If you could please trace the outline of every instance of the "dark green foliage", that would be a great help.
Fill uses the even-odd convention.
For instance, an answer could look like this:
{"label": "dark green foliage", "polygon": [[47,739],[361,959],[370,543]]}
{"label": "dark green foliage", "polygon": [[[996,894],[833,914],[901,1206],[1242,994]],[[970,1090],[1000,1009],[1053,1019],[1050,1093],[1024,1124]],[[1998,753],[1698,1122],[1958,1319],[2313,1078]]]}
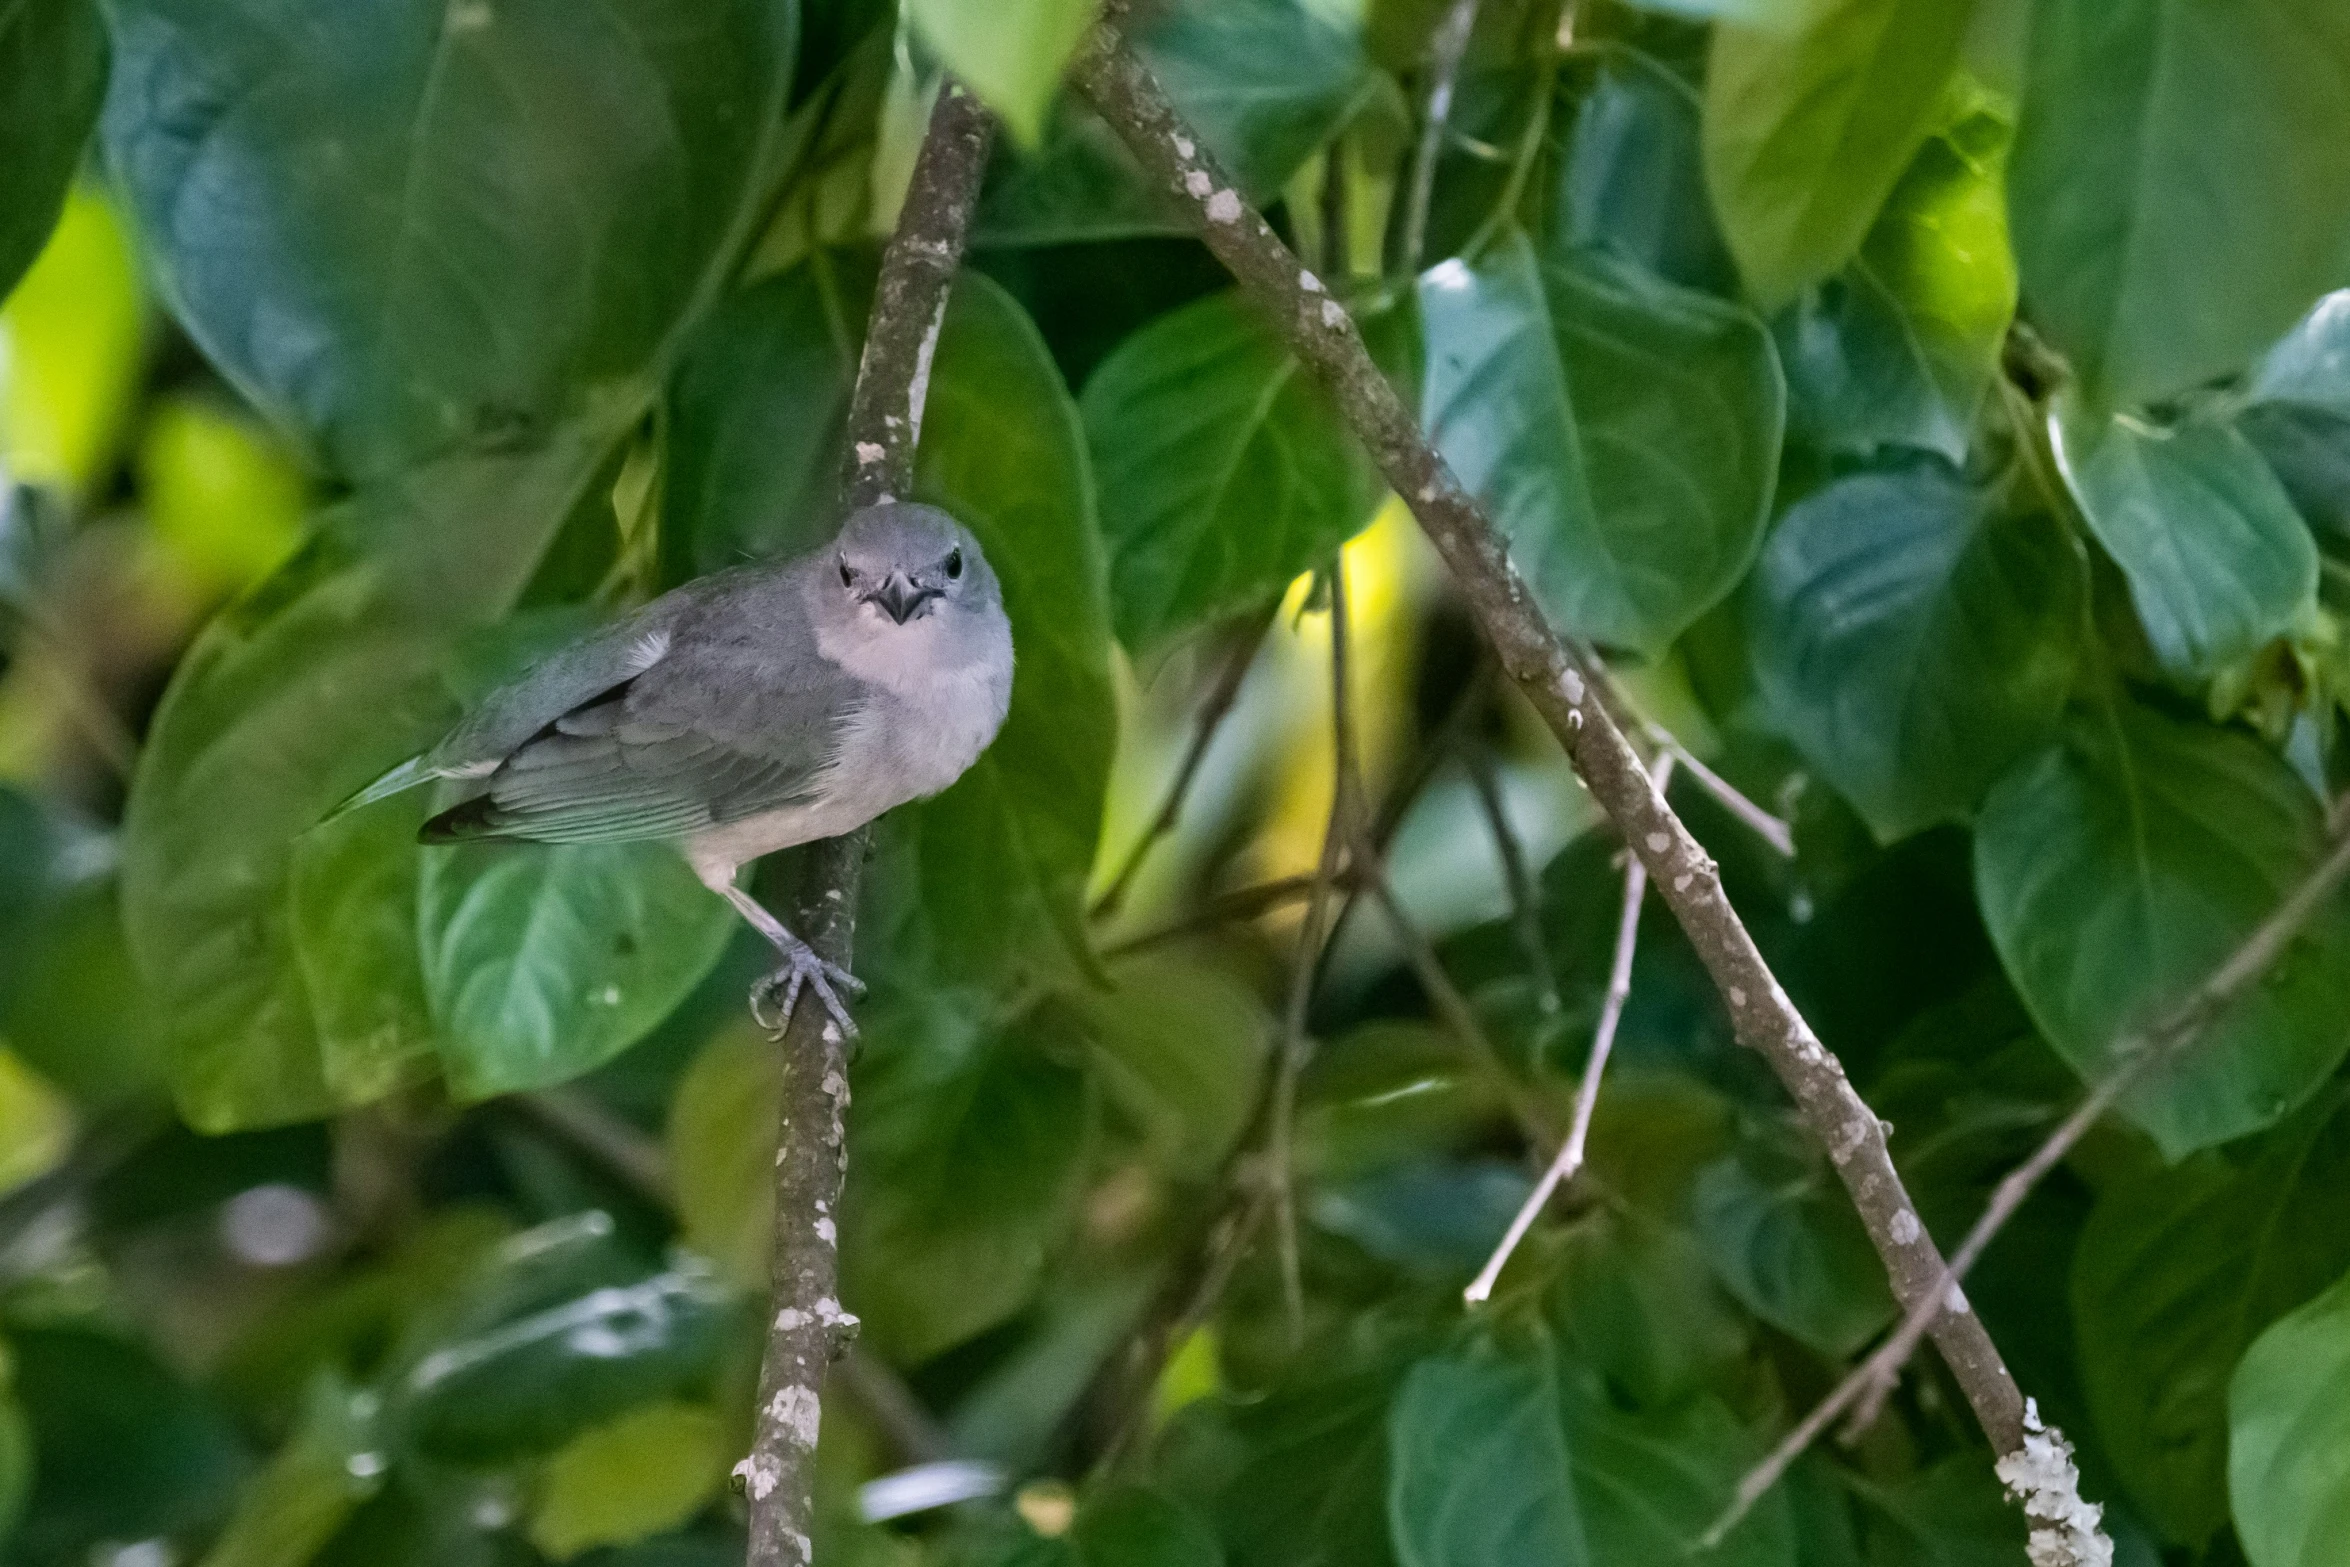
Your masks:
{"label": "dark green foliage", "polygon": [[[1556,1145],[1605,999],[1621,915],[1621,848],[1517,702],[1335,406],[1094,111],[1059,88],[1087,0],[0,1],[0,1338],[0,1559],[27,1567],[716,1567],[743,1557],[744,1452],[761,1346],[784,1055],[741,1014],[765,950],[663,845],[417,847],[424,795],[320,819],[529,658],[681,581],[830,538],[879,251],[942,67],[1006,120],[928,375],[915,490],[973,528],[1002,580],[1018,654],[1009,722],[963,780],[881,824],[864,881],[849,1172],[839,1211],[782,1217],[836,1236],[860,1339],[825,1391],[814,1561],[826,1567],[1989,1567],[2023,1560],[2024,1527],[1949,1376],[1921,1355],[1858,1443],[1820,1443],[1712,1553],[1697,1544],[1749,1467],[1892,1320],[1876,1247],[1661,900],[1649,898],[1586,1168],[1536,1221],[1484,1307],[1459,1296]],[[1348,310],[1556,625],[1615,662],[1624,702],[1793,829],[1783,857],[1683,767],[1668,789],[1772,970],[1878,1115],[1920,1223],[1949,1247],[2019,1159],[2316,864],[2350,766],[2350,25],[2335,0],[1480,1],[1435,157],[1424,233],[1409,218],[1442,0],[1169,0],[1133,17],[1140,52],[1317,283],[1304,327]],[[2151,1073],[2014,1215],[1965,1288],[2024,1392],[2065,1429],[2128,1564],[2337,1567],[2350,1517],[2349,905],[2337,896],[2183,1056]],[[1357,876],[1306,994],[1294,1121],[1275,1088],[1303,890],[1327,825],[1329,564],[1344,550],[1362,786],[1408,932]],[[1111,912],[1093,904],[1152,820],[1239,636],[1279,606],[1170,830]],[[939,1455],[1001,1466],[989,1495],[868,1523],[875,1481]],[[1533,905],[1516,909],[1485,799],[1513,825]],[[1488,1056],[1406,948],[1416,930],[1465,1001]]]}

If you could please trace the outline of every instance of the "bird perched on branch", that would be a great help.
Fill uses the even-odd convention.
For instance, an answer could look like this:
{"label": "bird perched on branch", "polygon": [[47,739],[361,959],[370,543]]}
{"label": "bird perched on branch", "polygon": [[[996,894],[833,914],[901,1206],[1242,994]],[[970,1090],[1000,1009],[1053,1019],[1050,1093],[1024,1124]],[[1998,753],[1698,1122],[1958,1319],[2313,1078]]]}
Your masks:
{"label": "bird perched on branch", "polygon": [[1002,726],[1013,681],[1013,647],[998,582],[974,536],[941,509],[894,501],[856,512],[830,546],[785,562],[741,566],[687,584],[546,658],[496,691],[434,747],[390,770],[336,809],[335,815],[432,780],[466,780],[479,790],[424,824],[421,841],[502,840],[571,843],[665,840],[676,844],[698,876],[776,947],[783,964],[752,991],[753,1014],[774,999],[781,1029],[805,990],[813,990],[845,1034],[856,1032],[836,989],[863,990],[852,973],[827,962],[734,882],[740,866],[772,851],[853,831],[898,805],[945,790],[978,758]]}

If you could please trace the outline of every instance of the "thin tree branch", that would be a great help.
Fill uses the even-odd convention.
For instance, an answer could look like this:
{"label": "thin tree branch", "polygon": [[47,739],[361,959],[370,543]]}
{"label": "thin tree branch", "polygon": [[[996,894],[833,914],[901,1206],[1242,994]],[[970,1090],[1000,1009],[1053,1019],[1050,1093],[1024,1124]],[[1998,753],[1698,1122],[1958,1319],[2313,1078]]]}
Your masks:
{"label": "thin tree branch", "polygon": [[1458,78],[1475,25],[1479,0],[1455,0],[1431,40],[1430,85],[1426,114],[1412,169],[1402,241],[1401,272],[1406,278],[1416,276],[1423,253],[1436,169],[1440,161]]}
{"label": "thin tree branch", "polygon": [[1854,1429],[1872,1424],[1882,1398],[1937,1317],[1969,1313],[1960,1282],[2041,1179],[2057,1165],[2095,1123],[2148,1074],[2188,1052],[2220,1013],[2276,962],[2314,914],[2350,874],[2350,796],[2345,796],[2332,810],[2334,842],[2319,864],[2200,985],[2145,1032],[2117,1043],[2110,1056],[2116,1064],[2035,1152],[2001,1181],[1931,1292],[1909,1308],[1896,1331],[1831,1391],[1741,1482],[1732,1504],[1707,1533],[1708,1544],[1720,1541],[1842,1411],[1855,1405]]}
{"label": "thin tree branch", "polygon": [[1108,919],[1118,911],[1155,846],[1177,826],[1185,802],[1207,754],[1230,711],[1278,612],[1278,603],[1251,617],[1245,630],[1235,638],[1200,709],[1194,733],[1156,815],[1090,912],[1095,921]]}
{"label": "thin tree branch", "polygon": [[1516,833],[1508,819],[1506,802],[1492,757],[1481,747],[1471,747],[1464,753],[1464,763],[1502,865],[1511,907],[1512,924],[1537,987],[1537,1008],[1544,1017],[1555,1017],[1563,1009],[1556,974],[1541,928],[1538,887]]}
{"label": "thin tree branch", "polygon": [[1795,852],[1791,827],[1787,821],[1763,808],[1706,766],[1669,731],[1651,722],[1643,725],[1652,745],[1675,756],[1705,791],[1782,856],[1792,858]]}
{"label": "thin tree branch", "polygon": [[[1945,1270],[1889,1158],[1882,1127],[1780,986],[1722,889],[1716,865],[1657,791],[1633,748],[1596,693],[1603,673],[1560,639],[1512,566],[1502,537],[1429,443],[1364,344],[1349,314],[1249,205],[1121,35],[1114,5],[1075,62],[1072,82],[1131,148],[1148,176],[1185,199],[1203,237],[1249,297],[1326,386],[1397,494],[1412,507],[1502,664],[1563,744],[1574,766],[1644,866],[1723,995],[1738,1038],[1769,1061],[1815,1136],[1827,1147],[1885,1264],[1897,1300],[1909,1307],[1932,1291]],[[2004,1455],[2023,1449],[2024,1401],[1987,1331],[1970,1315],[1938,1318],[1932,1333],[1995,1450]]]}
{"label": "thin tree branch", "polygon": [[[1173,922],[1104,945],[1099,952],[1105,962],[1228,925],[1255,919],[1275,908],[1309,898],[1318,882],[1316,875],[1302,874],[1251,884],[1216,895],[1206,906]],[[1347,879],[1342,870],[1337,880],[1342,886]]]}
{"label": "thin tree branch", "polygon": [[[815,1463],[822,1386],[829,1364],[846,1349],[855,1323],[839,1306],[836,1207],[847,1165],[844,1121],[849,1096],[845,1041],[822,1007],[799,1007],[781,1041],[785,1065],[776,1165],[771,1317],[762,1367],[753,1447],[736,1469],[750,1499],[748,1567],[807,1567],[812,1559]],[[993,133],[992,121],[974,98],[949,81],[938,96],[895,233],[884,254],[847,426],[843,497],[849,511],[910,492],[930,371]],[[821,844],[810,857],[814,891],[799,910],[798,932],[832,963],[848,964],[866,834],[862,831]]]}
{"label": "thin tree branch", "polygon": [[1349,624],[1343,550],[1333,557],[1327,576],[1331,638],[1333,766],[1331,802],[1313,888],[1292,969],[1284,1014],[1281,1048],[1277,1063],[1268,1140],[1268,1170],[1285,1306],[1293,1338],[1303,1336],[1303,1296],[1298,1247],[1293,1164],[1294,1121],[1299,1080],[1312,1051],[1305,1024],[1324,945],[1330,932],[1329,901],[1351,833],[1350,816],[1354,803],[1348,764],[1354,753],[1350,699]]}
{"label": "thin tree branch", "polygon": [[[1552,1194],[1581,1168],[1602,1078],[1630,992],[1640,916],[1647,887],[1647,870],[1636,857],[1627,856],[1622,907],[1608,986],[1579,1088],[1570,1130],[1554,1160],[1523,1203],[1488,1262],[1464,1292],[1465,1301],[1474,1306],[1488,1299],[1504,1267]],[[1661,750],[1651,767],[1651,778],[1660,796],[1667,786],[1675,764],[1675,752]]]}

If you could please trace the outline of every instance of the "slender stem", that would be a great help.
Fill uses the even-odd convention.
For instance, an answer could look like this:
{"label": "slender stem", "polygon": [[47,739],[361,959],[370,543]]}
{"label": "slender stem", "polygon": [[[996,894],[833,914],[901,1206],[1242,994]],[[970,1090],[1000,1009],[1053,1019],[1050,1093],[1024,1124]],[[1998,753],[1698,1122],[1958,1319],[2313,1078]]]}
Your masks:
{"label": "slender stem", "polygon": [[2279,959],[2304,926],[2350,874],[2350,794],[2333,808],[2334,840],[2328,853],[2226,960],[2144,1034],[2120,1041],[2109,1055],[2116,1064],[2035,1152],[2000,1181],[1978,1220],[1949,1260],[1936,1290],[1911,1306],[1897,1329],[1800,1422],[1767,1457],[1743,1478],[1731,1505],[1708,1532],[1707,1542],[1718,1543],[1840,1413],[1855,1405],[1855,1429],[1871,1424],[1886,1392],[1936,1317],[1969,1312],[1960,1283],[2023,1201],[2104,1114],[2145,1077],[2189,1051],[2223,1010]]}
{"label": "slender stem", "polygon": [[1401,271],[1405,278],[1416,276],[1422,258],[1436,170],[1441,157],[1458,78],[1474,28],[1479,0],[1455,0],[1431,40],[1430,85],[1426,113],[1412,169],[1402,242]]}
{"label": "slender stem", "polygon": [[1233,706],[1278,611],[1277,603],[1252,616],[1245,631],[1235,639],[1201,707],[1193,735],[1158,811],[1090,912],[1094,920],[1105,920],[1116,914],[1155,846],[1177,826],[1185,802],[1217,734]]}
{"label": "slender stem", "polygon": [[[1647,887],[1647,870],[1637,858],[1627,856],[1622,906],[1608,984],[1593,1041],[1580,1082],[1570,1131],[1553,1161],[1519,1209],[1489,1261],[1463,1293],[1471,1306],[1487,1300],[1506,1264],[1555,1190],[1580,1170],[1604,1072],[1630,992],[1640,916]],[[1651,767],[1651,778],[1660,794],[1667,788],[1675,763],[1675,752],[1661,750]]]}
{"label": "slender stem", "polygon": [[[1306,873],[1253,884],[1217,895],[1207,906],[1174,922],[1102,946],[1100,956],[1106,961],[1258,917],[1275,908],[1310,897],[1319,879]],[[1342,872],[1338,879],[1342,885],[1348,880]]]}
{"label": "slender stem", "polygon": [[[1940,1280],[1944,1260],[1922,1228],[1888,1153],[1882,1127],[1789,999],[1724,893],[1715,863],[1657,792],[1641,760],[1596,692],[1602,672],[1559,637],[1510,562],[1505,541],[1430,444],[1366,348],[1350,316],[1249,205],[1120,34],[1115,6],[1075,61],[1071,80],[1127,144],[1150,179],[1185,202],[1201,236],[1261,312],[1331,392],[1334,402],[1448,564],[1462,596],[1507,672],[1545,720],[1685,931],[1723,998],[1740,1041],[1764,1056],[1785,1085],[1811,1131],[1827,1148],[1886,1266],[1897,1301],[1912,1306]],[[2020,1450],[2024,1437],[2023,1398],[1990,1336],[1972,1315],[1938,1318],[1932,1333],[1994,1448],[2003,1455]]]}
{"label": "slender stem", "polygon": [[1285,1307],[1293,1341],[1303,1336],[1303,1297],[1294,1191],[1294,1127],[1298,1083],[1312,1050],[1305,1024],[1324,945],[1329,932],[1329,903],[1347,841],[1353,793],[1347,764],[1353,754],[1349,669],[1349,631],[1343,550],[1332,559],[1328,574],[1333,704],[1332,723],[1334,761],[1331,802],[1314,883],[1293,964],[1285,1007],[1281,1051],[1277,1062],[1268,1143],[1269,1176]]}
{"label": "slender stem", "polygon": [[[815,1460],[822,1388],[828,1367],[847,1347],[856,1323],[839,1307],[836,1210],[846,1168],[845,1117],[849,1095],[845,1042],[823,1007],[800,1006],[781,1041],[786,1063],[776,1161],[771,1317],[761,1372],[753,1447],[736,1469],[750,1500],[748,1567],[809,1567],[813,1552]],[[992,122],[976,100],[950,81],[938,96],[897,228],[884,254],[846,431],[842,498],[851,511],[910,492],[929,375],[992,137]],[[848,964],[866,834],[862,831],[818,845],[808,858],[812,889],[794,927],[829,961]]]}
{"label": "slender stem", "polygon": [[1705,791],[1782,856],[1792,858],[1795,851],[1790,823],[1753,801],[1705,765],[1670,732],[1653,723],[1643,726],[1653,745],[1674,755]]}
{"label": "slender stem", "polygon": [[1541,927],[1538,889],[1520,842],[1508,816],[1498,774],[1491,755],[1481,747],[1471,747],[1463,760],[1500,860],[1511,905],[1512,922],[1524,956],[1536,983],[1538,1009],[1544,1017],[1554,1017],[1563,1009],[1556,974]]}

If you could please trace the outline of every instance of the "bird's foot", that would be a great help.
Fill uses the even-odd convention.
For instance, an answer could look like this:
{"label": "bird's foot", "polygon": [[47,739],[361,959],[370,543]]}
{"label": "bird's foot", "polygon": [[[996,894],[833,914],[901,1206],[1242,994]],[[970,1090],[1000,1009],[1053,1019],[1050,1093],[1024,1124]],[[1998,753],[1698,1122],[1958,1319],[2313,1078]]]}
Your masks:
{"label": "bird's foot", "polygon": [[[841,999],[840,991],[861,995],[867,987],[847,969],[824,959],[804,943],[795,940],[788,946],[778,943],[784,964],[754,984],[750,994],[750,1009],[757,1024],[779,1036],[786,1030],[804,991],[812,991],[821,1002],[844,1039],[856,1037],[858,1030]],[[775,1008],[772,1022],[766,1009],[771,1003]]]}

